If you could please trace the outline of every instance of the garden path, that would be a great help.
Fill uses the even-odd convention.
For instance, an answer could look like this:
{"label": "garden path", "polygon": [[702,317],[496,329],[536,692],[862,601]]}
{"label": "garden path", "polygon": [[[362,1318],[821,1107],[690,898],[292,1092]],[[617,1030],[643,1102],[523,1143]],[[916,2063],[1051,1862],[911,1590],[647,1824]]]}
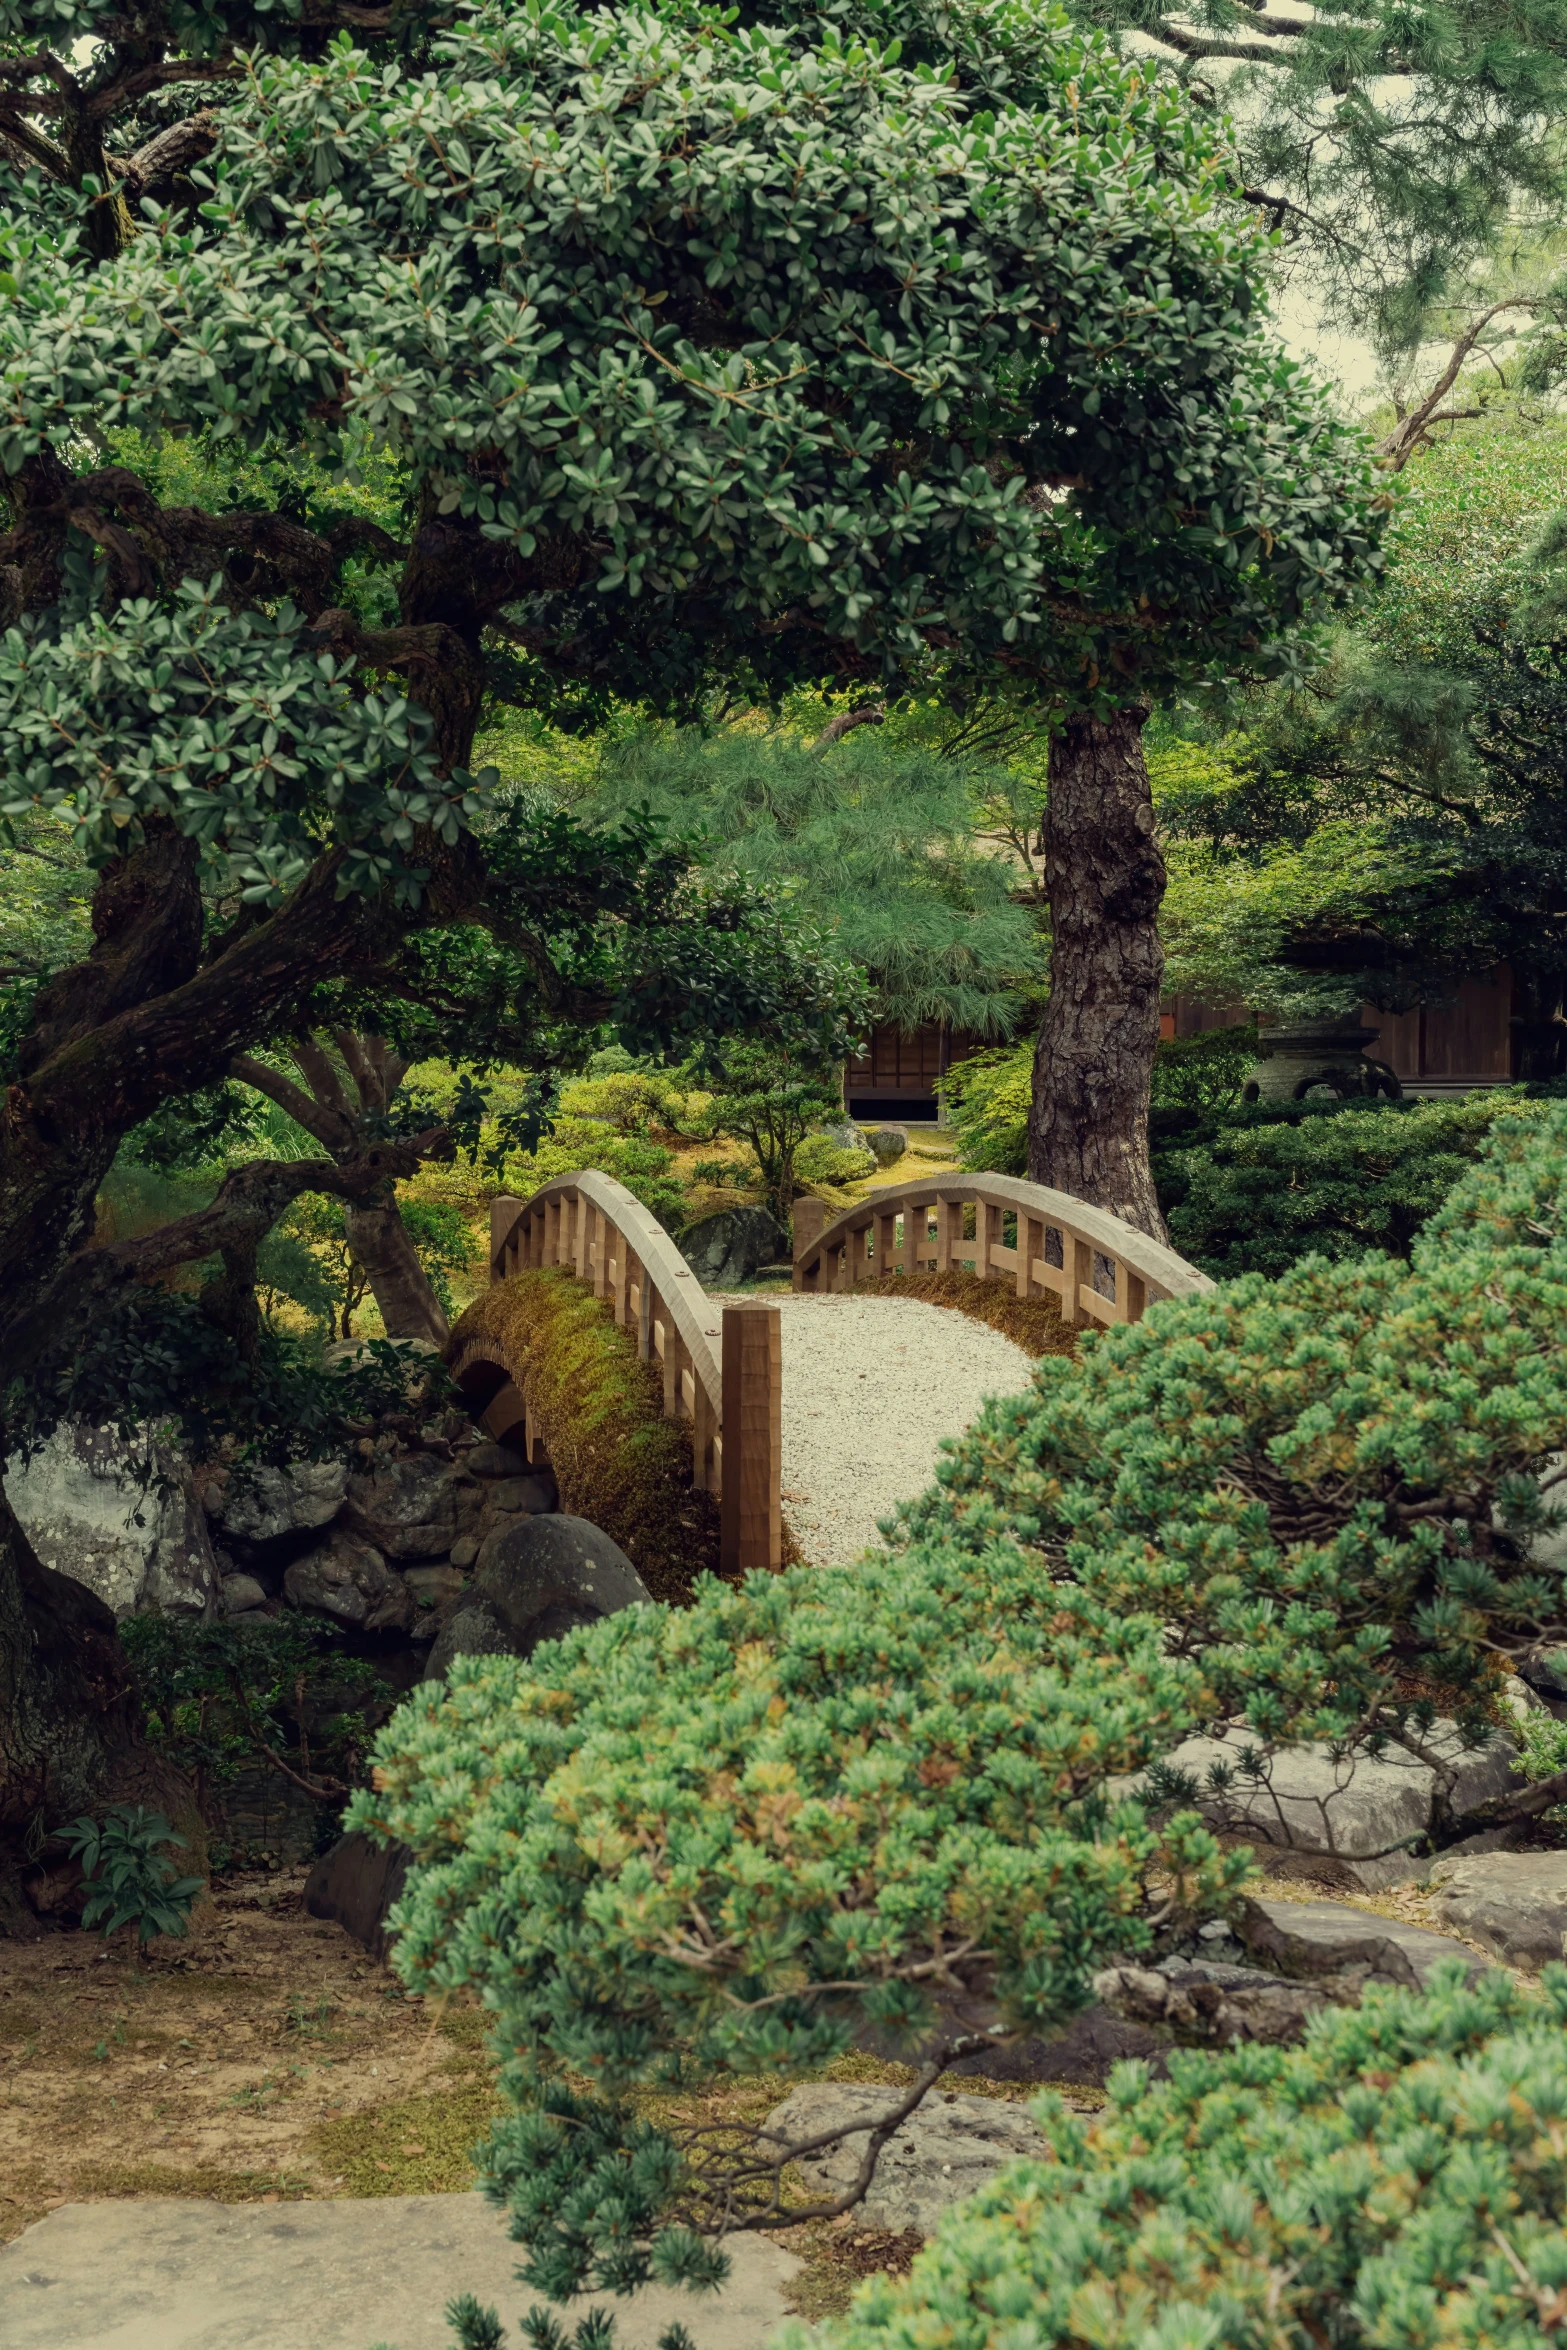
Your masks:
{"label": "garden path", "polygon": [[877,1521],[930,1484],[942,1439],[961,1434],[989,1396],[1023,1390],[1034,1364],[1025,1350],[996,1331],[947,1308],[898,1298],[802,1294],[768,1299],[780,1307],[783,1362],[782,1493],[784,1512],[805,1557],[813,1564],[847,1564],[878,1541]]}

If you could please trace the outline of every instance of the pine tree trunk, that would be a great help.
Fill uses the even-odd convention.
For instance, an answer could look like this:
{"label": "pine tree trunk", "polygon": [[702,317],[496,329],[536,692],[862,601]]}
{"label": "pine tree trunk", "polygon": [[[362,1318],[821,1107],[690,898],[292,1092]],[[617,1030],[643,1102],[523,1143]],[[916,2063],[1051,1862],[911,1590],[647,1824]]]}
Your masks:
{"label": "pine tree trunk", "polygon": [[1036,1051],[1029,1137],[1029,1178],[1114,1213],[1145,1234],[1168,1239],[1153,1185],[1148,1142],[1150,1083],[1158,1032],[1163,956],[1156,923],[1167,876],[1156,838],[1151,791],[1141,740],[1146,711],[1135,707],[1106,720],[1071,718],[1051,744],[1045,839],[1046,883],[1052,931],[1050,991]]}
{"label": "pine tree trunk", "polygon": [[368,1207],[347,1206],[345,1213],[346,1234],[350,1250],[367,1277],[389,1339],[427,1339],[443,1347],[450,1333],[447,1319],[403,1223],[394,1197]]}

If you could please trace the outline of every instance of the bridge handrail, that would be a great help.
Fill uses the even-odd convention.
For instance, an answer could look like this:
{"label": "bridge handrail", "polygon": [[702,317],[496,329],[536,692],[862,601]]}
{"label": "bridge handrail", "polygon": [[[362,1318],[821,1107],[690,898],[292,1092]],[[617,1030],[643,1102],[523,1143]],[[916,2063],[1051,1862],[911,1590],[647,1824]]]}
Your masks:
{"label": "bridge handrail", "polygon": [[[692,1420],[693,1486],[712,1493],[720,1505],[720,1558],[725,1568],[777,1567],[781,1559],[781,1337],[779,1309],[762,1301],[716,1304],[655,1217],[615,1178],[594,1170],[579,1170],[553,1178],[525,1200],[498,1197],[491,1206],[491,1283],[536,1266],[568,1266],[613,1312],[617,1326],[636,1328],[639,1359],[662,1366],[664,1417]],[[478,1368],[477,1353],[469,1349],[454,1375]],[[524,1417],[525,1441],[533,1458],[531,1423]],[[526,1416],[526,1396],[516,1399]]]}
{"label": "bridge handrail", "polygon": [[[796,1207],[793,1287],[797,1290],[846,1290],[891,1271],[944,1271],[969,1261],[980,1278],[1013,1278],[1020,1298],[1052,1292],[1059,1299],[1064,1320],[1073,1325],[1136,1321],[1155,1300],[1205,1293],[1215,1286],[1197,1267],[1111,1213],[1042,1185],[997,1175],[949,1173],[879,1188],[833,1218],[821,1202],[801,1200]],[[1016,1241],[1003,1242],[1003,1219],[1016,1217]],[[974,1207],[975,1234],[964,1236],[964,1209]]]}

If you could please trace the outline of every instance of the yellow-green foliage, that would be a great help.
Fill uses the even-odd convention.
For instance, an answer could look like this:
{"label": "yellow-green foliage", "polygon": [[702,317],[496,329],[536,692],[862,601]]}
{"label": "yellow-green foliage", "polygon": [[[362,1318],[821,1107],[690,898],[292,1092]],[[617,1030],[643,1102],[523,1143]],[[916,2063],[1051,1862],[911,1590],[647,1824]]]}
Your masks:
{"label": "yellow-green foliage", "polygon": [[446,2069],[458,2075],[433,2093],[395,2101],[324,2122],[310,2134],[310,2147],[318,2162],[354,2196],[463,2192],[477,2185],[472,2153],[502,2109],[491,2073],[461,2064]]}
{"label": "yellow-green foliage", "polygon": [[555,1470],[563,1509],[591,1520],[621,1545],[656,1598],[682,1602],[699,1574],[718,1570],[718,1514],[710,1496],[693,1490],[690,1437],[685,1423],[663,1419],[660,1375],[638,1360],[633,1337],[618,1328],[585,1286],[563,1270],[528,1270],[488,1290],[461,1318],[453,1333],[453,1349],[481,1336],[495,1340],[517,1386],[523,1389]]}

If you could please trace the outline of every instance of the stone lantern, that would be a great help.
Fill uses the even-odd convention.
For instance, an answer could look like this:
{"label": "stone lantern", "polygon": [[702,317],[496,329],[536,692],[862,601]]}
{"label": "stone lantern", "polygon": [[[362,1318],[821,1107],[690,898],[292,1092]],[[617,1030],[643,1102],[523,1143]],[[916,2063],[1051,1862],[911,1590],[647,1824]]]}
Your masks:
{"label": "stone lantern", "polygon": [[1401,1098],[1402,1088],[1397,1075],[1387,1063],[1366,1057],[1365,1047],[1379,1038],[1379,1029],[1361,1025],[1356,1015],[1342,1015],[1259,1032],[1258,1058],[1241,1094],[1244,1102],[1294,1102],[1324,1086],[1343,1099]]}

